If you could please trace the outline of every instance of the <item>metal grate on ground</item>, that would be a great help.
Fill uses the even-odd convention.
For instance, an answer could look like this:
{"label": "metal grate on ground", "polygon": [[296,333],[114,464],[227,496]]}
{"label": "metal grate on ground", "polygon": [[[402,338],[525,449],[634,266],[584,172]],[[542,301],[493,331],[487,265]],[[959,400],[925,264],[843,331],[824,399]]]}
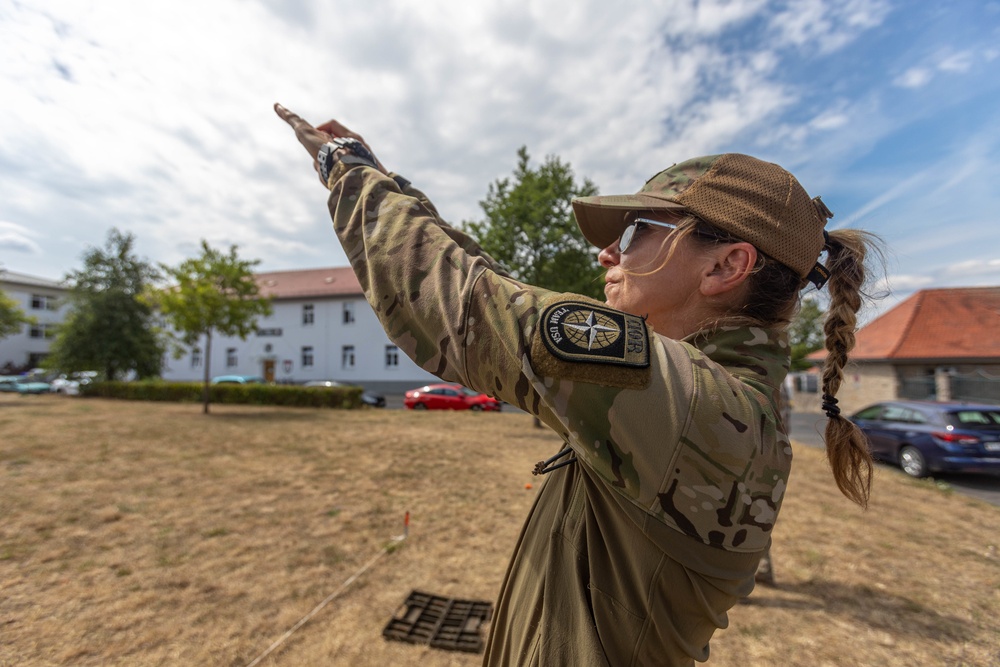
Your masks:
{"label": "metal grate on ground", "polygon": [[427,644],[434,648],[478,653],[483,651],[483,641],[479,633],[480,625],[492,617],[492,603],[483,601],[452,599],[413,590],[399,609],[396,616],[383,628],[383,637],[390,640]]}

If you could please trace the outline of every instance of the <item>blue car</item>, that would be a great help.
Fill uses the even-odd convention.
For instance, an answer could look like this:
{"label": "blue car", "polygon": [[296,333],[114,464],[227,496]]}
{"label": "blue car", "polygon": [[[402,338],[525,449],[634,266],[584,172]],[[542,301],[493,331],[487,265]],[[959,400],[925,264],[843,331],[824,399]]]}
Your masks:
{"label": "blue car", "polygon": [[7,392],[15,392],[22,395],[33,394],[41,394],[48,393],[51,389],[49,383],[38,381],[34,381],[23,377],[5,376],[0,378],[0,391]]}
{"label": "blue car", "polygon": [[908,475],[919,478],[934,472],[1000,472],[1000,406],[994,405],[950,402],[910,401],[887,401],[867,407],[852,415],[851,420],[859,426],[868,439],[872,454],[875,458],[898,465]]}

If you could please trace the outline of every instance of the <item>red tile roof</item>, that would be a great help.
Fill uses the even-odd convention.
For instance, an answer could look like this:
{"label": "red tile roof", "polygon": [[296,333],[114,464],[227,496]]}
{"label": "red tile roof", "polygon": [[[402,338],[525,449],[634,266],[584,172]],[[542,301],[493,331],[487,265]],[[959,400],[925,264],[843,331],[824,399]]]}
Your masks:
{"label": "red tile roof", "polygon": [[[978,359],[1000,358],[1000,287],[952,288],[922,290],[916,293],[860,330],[857,335],[857,344],[850,357],[855,360]],[[827,355],[822,349],[808,357],[821,360]]]}
{"label": "red tile roof", "polygon": [[335,297],[342,296],[361,296],[363,291],[351,267],[326,268],[258,273],[255,277],[262,295],[278,299]]}

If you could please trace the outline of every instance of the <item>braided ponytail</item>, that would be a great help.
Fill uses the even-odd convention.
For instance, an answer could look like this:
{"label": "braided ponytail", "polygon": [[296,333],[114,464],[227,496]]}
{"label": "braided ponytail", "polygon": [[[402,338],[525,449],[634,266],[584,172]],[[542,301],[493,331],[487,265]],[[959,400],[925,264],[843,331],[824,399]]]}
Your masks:
{"label": "braided ponytail", "polygon": [[836,395],[841,386],[849,354],[855,345],[855,334],[857,327],[857,313],[862,304],[862,287],[865,281],[865,259],[869,249],[876,247],[875,237],[862,231],[846,229],[830,232],[827,245],[830,276],[827,286],[830,294],[830,305],[824,326],[825,346],[828,352],[822,376],[823,408],[828,417],[825,435],[827,456],[837,485],[844,495],[862,507],[867,507],[873,473],[872,459],[866,438],[857,426],[847,418],[840,415]]}

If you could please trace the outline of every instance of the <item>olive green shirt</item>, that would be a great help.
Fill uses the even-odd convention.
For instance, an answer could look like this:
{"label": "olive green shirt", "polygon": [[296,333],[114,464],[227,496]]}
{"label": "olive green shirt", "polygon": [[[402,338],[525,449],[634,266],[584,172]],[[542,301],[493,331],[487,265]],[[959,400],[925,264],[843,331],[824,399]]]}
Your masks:
{"label": "olive green shirt", "polygon": [[751,328],[717,329],[677,341],[658,336],[641,320],[581,296],[555,293],[513,280],[467,236],[444,223],[426,197],[368,167],[338,164],[331,173],[329,206],[335,228],[367,298],[394,343],[426,371],[495,396],[538,417],[566,441],[576,462],[548,473],[520,535],[499,595],[485,658],[486,665],[684,665],[707,659],[710,635],[728,624],[726,611],[751,591],[756,564],[767,547],[788,479],[792,451],[776,411],[778,387],[787,372],[789,349],[783,332]]}

